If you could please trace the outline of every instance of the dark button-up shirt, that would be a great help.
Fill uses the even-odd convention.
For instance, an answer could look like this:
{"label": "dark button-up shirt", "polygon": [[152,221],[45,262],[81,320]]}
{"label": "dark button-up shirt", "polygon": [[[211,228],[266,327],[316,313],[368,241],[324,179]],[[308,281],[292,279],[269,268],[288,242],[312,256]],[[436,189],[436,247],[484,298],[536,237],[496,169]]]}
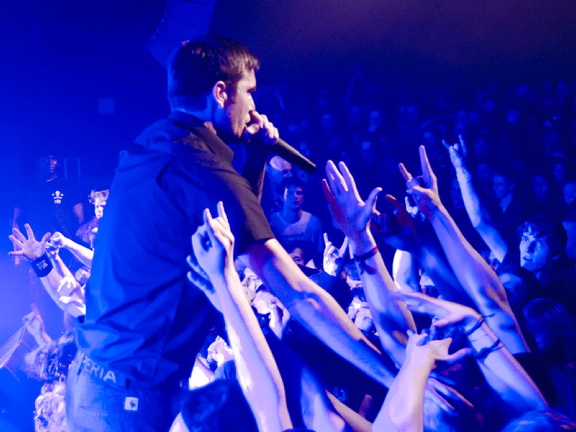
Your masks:
{"label": "dark button-up shirt", "polygon": [[223,201],[236,239],[236,251],[240,252],[254,242],[274,237],[250,184],[231,167],[233,151],[197,119],[177,111],[169,119],[155,123],[142,133],[131,150],[123,152],[96,240],[92,274],[86,290],[86,317],[76,330],[79,349],[104,368],[109,368],[150,387],[175,383],[189,376],[195,357],[209,329],[214,310],[202,292],[187,280],[186,256],[192,253],[191,236],[202,222],[203,209],[210,208],[215,215],[217,201]]}

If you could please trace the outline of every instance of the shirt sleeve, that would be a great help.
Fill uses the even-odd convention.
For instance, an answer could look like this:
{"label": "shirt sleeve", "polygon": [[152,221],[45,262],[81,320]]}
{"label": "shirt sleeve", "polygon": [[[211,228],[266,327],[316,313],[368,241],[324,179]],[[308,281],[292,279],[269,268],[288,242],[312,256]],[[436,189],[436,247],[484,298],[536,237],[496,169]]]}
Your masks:
{"label": "shirt sleeve", "polygon": [[182,180],[177,186],[179,190],[171,194],[188,215],[193,231],[202,223],[202,214],[205,208],[209,208],[215,217],[218,201],[223,202],[236,242],[235,253],[240,254],[249,246],[255,242],[263,241],[275,237],[264,214],[259,202],[247,180],[237,173],[229,163],[202,153],[196,160],[177,161],[170,171]]}

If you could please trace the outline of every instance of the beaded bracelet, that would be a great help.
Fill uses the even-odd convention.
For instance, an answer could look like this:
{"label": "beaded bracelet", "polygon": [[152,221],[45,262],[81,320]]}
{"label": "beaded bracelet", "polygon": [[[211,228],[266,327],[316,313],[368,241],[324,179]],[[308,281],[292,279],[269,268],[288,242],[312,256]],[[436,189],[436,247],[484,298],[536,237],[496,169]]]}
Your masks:
{"label": "beaded bracelet", "polygon": [[489,347],[486,347],[482,349],[477,353],[473,356],[477,359],[482,359],[486,357],[491,353],[503,347],[504,346],[501,342],[499,338]]}
{"label": "beaded bracelet", "polygon": [[465,337],[466,336],[470,336],[472,334],[481,327],[485,320],[485,317],[481,315],[480,317],[474,326],[469,330],[464,332]]}
{"label": "beaded bracelet", "polygon": [[39,278],[47,276],[52,270],[53,266],[46,252],[44,255],[30,262],[30,264],[35,273]]}

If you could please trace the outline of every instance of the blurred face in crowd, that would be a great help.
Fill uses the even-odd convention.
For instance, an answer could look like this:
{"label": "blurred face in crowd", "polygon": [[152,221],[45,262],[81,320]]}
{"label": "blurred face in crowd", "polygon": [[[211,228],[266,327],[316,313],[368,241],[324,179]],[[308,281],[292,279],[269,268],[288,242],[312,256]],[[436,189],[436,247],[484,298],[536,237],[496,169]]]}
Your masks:
{"label": "blurred face in crowd", "polygon": [[529,229],[523,233],[520,242],[520,266],[532,272],[538,272],[545,268],[552,260],[552,252],[548,242],[548,236],[539,237]]}
{"label": "blurred face in crowd", "polygon": [[335,132],[335,122],[333,114],[329,113],[322,115],[321,122],[322,129],[324,134],[328,136],[334,134]]}
{"label": "blurred face in crowd", "polygon": [[383,115],[382,111],[378,110],[372,110],[369,115],[369,124],[370,130],[375,130],[381,127],[383,123]]}
{"label": "blurred face in crowd", "polygon": [[58,158],[54,155],[48,155],[37,160],[37,166],[39,167],[41,174],[47,176],[51,176],[55,174],[59,163]]}
{"label": "blurred face in crowd", "polygon": [[566,184],[563,189],[564,199],[566,204],[569,205],[573,203],[576,199],[576,182],[571,181]]}
{"label": "blurred face in crowd", "polygon": [[534,196],[537,201],[545,201],[547,197],[549,188],[549,184],[547,179],[543,177],[539,176],[533,176],[531,184],[532,190]]}
{"label": "blurred face in crowd", "polygon": [[104,212],[104,208],[106,204],[106,200],[100,198],[96,198],[94,201],[94,210],[96,219],[98,219],[102,218]]}
{"label": "blurred face in crowd", "polygon": [[514,187],[514,183],[502,176],[497,174],[493,176],[493,189],[495,194],[498,199],[502,199],[506,197],[513,192]]}
{"label": "blurred face in crowd", "polygon": [[285,189],[284,194],[284,204],[288,209],[297,211],[301,209],[304,201],[304,193],[302,188],[303,187],[292,185]]}
{"label": "blurred face in crowd", "polygon": [[553,173],[554,177],[559,184],[563,184],[565,180],[566,176],[566,168],[564,164],[560,163],[556,163],[553,169]]}
{"label": "blurred face in crowd", "polygon": [[302,248],[298,247],[295,247],[289,254],[295,263],[301,266],[305,266],[306,265],[304,252]]}
{"label": "blurred face in crowd", "polygon": [[219,335],[214,342],[209,346],[207,350],[208,354],[207,360],[210,362],[215,362],[219,366],[220,366],[227,361],[234,358],[232,350],[222,338]]}
{"label": "blurred face in crowd", "polygon": [[476,169],[476,177],[478,178],[479,184],[483,184],[490,185],[493,180],[492,170],[491,169],[489,165],[485,163],[479,163]]}
{"label": "blurred face in crowd", "polygon": [[539,350],[546,351],[556,351],[566,343],[564,332],[560,328],[553,326],[544,318],[531,318],[533,319],[527,320],[526,327],[533,337]]}
{"label": "blurred face in crowd", "polygon": [[258,277],[251,269],[245,267],[244,272],[244,278],[241,283],[247,298],[251,300],[254,298],[256,290],[262,285],[262,281]]}

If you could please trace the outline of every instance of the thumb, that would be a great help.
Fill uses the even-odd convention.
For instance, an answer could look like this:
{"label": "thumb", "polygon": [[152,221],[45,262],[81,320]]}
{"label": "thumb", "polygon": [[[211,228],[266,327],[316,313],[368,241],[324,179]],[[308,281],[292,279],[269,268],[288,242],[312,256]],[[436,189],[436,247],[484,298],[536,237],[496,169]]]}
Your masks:
{"label": "thumb", "polygon": [[403,210],[403,208],[401,204],[394,196],[387,194],[385,197],[388,202],[393,205],[395,209],[399,212],[402,210]]}
{"label": "thumb", "polygon": [[367,200],[366,199],[366,204],[370,209],[371,207],[373,214],[376,210],[377,197],[382,190],[382,188],[378,187],[371,192]]}
{"label": "thumb", "polygon": [[452,362],[456,362],[472,354],[472,352],[473,352],[471,348],[462,348],[454,353],[449,355],[443,359],[444,361],[452,363]]}

